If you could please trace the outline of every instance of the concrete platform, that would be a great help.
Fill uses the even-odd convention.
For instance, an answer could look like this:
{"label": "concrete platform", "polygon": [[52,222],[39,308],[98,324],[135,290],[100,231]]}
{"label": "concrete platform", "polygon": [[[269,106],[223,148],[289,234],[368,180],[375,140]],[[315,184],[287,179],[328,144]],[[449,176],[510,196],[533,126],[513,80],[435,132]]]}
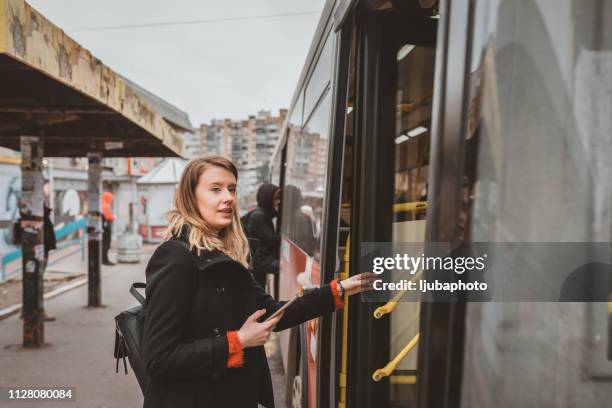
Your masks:
{"label": "concrete platform", "polygon": [[[74,387],[77,402],[0,403],[0,407],[36,408],[41,407],[118,408],[136,408],[142,406],[143,400],[138,384],[131,370],[128,375],[115,373],[115,361],[113,357],[114,335],[114,316],[120,311],[138,304],[128,292],[130,283],[137,281],[144,281],[146,264],[156,246],[144,245],[142,260],[139,264],[120,264],[102,267],[102,298],[105,308],[89,309],[83,306],[87,304],[87,285],[82,286],[60,295],[45,302],[46,312],[56,317],[57,321],[45,323],[45,339],[47,344],[43,349],[31,350],[22,348],[22,323],[17,314],[0,321],[0,387],[20,387],[37,386]],[[284,377],[277,340],[274,335],[266,346],[273,378],[276,406],[280,408],[284,407]],[[68,259],[54,266],[53,272],[61,274],[63,270],[75,272],[80,262],[80,256],[75,259]]]}

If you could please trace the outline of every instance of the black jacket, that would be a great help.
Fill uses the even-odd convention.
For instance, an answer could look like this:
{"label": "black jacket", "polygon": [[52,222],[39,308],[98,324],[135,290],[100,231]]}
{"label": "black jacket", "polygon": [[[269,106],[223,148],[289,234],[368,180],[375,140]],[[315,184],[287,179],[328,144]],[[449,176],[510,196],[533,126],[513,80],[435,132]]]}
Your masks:
{"label": "black jacket", "polygon": [[276,234],[271,218],[262,211],[260,207],[256,207],[249,216],[249,238],[253,238],[257,239],[258,244],[253,254],[253,271],[255,274],[262,273],[266,273],[271,263],[279,259],[278,255],[280,250],[280,236]]}
{"label": "black jacket", "polygon": [[[178,242],[171,240],[159,246],[148,263],[146,272],[147,284],[146,293],[147,305],[143,339],[145,362],[151,381],[145,393],[144,408],[190,408],[223,407],[256,408],[258,402],[267,407],[274,407],[271,378],[263,346],[244,349],[244,365],[240,368],[227,368],[228,348],[227,331],[238,330],[249,316],[258,309],[266,308],[264,319],[285,302],[277,302],[257,285],[252,276],[241,264],[219,252],[206,252],[197,258]],[[308,292],[288,308],[274,331],[283,330],[324,314],[335,309],[331,288],[327,285]]]}
{"label": "black jacket", "polygon": [[257,239],[258,243],[252,254],[253,260],[253,272],[256,274],[267,273],[271,263],[279,259],[278,255],[280,250],[280,236],[276,233],[272,219],[277,215],[273,205],[273,196],[278,187],[272,184],[264,184],[258,188],[257,197],[258,206],[248,215],[248,225],[245,232],[247,237]]}

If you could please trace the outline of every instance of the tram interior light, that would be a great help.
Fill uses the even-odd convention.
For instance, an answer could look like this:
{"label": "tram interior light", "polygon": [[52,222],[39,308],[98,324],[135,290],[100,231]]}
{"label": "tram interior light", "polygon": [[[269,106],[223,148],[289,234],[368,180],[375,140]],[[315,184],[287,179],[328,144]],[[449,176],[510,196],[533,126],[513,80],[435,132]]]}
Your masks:
{"label": "tram interior light", "polygon": [[412,138],[424,133],[428,130],[427,128],[422,126],[418,126],[404,134],[402,134],[395,139],[395,144],[400,144],[405,142]]}
{"label": "tram interior light", "polygon": [[395,139],[395,144],[400,144],[409,140],[409,137],[407,135],[403,134],[399,136]]}
{"label": "tram interior light", "polygon": [[399,61],[405,58],[415,47],[415,45],[409,44],[404,44],[400,49],[397,54],[397,61]]}
{"label": "tram interior light", "polygon": [[407,133],[408,137],[415,137],[427,131],[428,130],[427,128],[422,126],[419,126],[411,130]]}

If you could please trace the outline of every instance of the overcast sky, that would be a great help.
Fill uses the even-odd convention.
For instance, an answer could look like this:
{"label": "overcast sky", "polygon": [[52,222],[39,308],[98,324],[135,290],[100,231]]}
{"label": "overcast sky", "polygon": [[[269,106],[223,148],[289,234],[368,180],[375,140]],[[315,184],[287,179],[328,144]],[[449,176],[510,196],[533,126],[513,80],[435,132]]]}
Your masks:
{"label": "overcast sky", "polygon": [[[188,113],[194,127],[211,119],[241,119],[262,109],[278,112],[279,108],[288,107],[325,1],[321,0],[177,0],[170,1],[155,0],[27,0],[31,5],[112,69],[142,86]],[[178,25],[106,30],[85,30],[85,28],[209,19],[221,19],[297,13],[315,11],[320,13],[290,16]]]}

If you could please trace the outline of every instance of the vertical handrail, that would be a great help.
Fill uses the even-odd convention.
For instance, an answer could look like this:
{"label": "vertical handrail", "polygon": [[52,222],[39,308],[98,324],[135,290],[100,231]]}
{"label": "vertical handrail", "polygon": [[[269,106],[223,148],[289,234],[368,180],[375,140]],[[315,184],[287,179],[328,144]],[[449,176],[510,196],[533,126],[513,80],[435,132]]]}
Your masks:
{"label": "vertical handrail", "polygon": [[[347,365],[348,359],[347,355],[348,337],[348,323],[349,297],[345,295],[343,313],[342,334],[341,368],[339,378],[339,383],[340,393],[339,397],[338,408],[346,408],[347,384]],[[339,274],[339,279],[342,280],[349,277],[350,251],[350,232],[345,243],[344,266],[344,271]]]}

